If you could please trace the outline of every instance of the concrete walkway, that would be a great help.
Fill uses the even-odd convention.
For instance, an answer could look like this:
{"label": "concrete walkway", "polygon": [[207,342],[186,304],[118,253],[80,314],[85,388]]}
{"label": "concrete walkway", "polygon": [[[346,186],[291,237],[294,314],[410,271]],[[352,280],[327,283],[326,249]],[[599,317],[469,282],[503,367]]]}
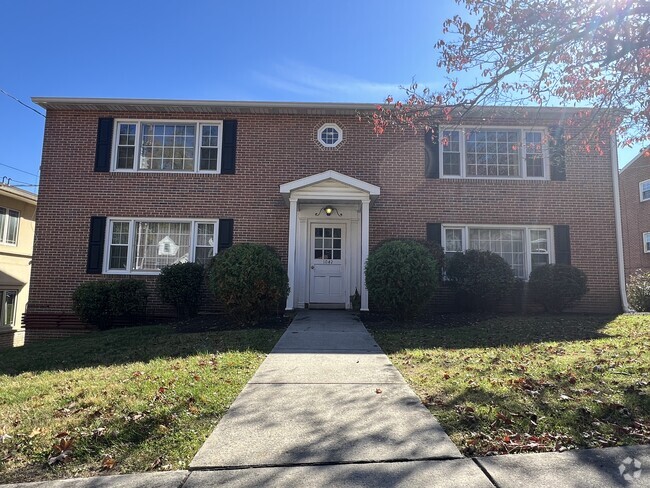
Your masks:
{"label": "concrete walkway", "polygon": [[511,455],[486,458],[465,459],[406,383],[361,323],[350,314],[339,311],[304,311],[298,315],[192,461],[189,471],[138,474],[2,486],[41,488],[192,488],[212,486],[245,487],[448,487],[507,488],[551,485],[556,488],[650,486],[650,445],[540,454]]}

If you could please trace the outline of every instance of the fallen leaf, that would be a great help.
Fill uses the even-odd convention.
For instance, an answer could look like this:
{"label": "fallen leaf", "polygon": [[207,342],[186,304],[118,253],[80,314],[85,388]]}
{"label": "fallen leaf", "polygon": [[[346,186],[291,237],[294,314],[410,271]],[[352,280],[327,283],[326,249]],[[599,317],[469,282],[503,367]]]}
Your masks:
{"label": "fallen leaf", "polygon": [[116,464],[116,460],[110,455],[106,454],[103,459],[100,471],[106,471],[110,470],[114,468]]}

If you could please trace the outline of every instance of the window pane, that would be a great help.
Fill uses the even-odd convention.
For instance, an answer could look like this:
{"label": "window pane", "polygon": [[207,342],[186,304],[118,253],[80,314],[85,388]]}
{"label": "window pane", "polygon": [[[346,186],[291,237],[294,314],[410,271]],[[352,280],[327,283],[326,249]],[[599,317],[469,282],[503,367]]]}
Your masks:
{"label": "window pane", "polygon": [[440,142],[442,146],[443,156],[443,175],[460,176],[460,131],[442,131],[442,136]]}
{"label": "window pane", "polygon": [[19,219],[19,212],[10,210],[8,212],[7,237],[6,242],[9,244],[16,244],[17,240],[18,229]]}
{"label": "window pane", "polygon": [[6,209],[2,208],[0,208],[0,242],[5,242],[5,234],[7,223],[7,213]]}
{"label": "window pane", "polygon": [[114,246],[110,246],[109,265],[109,269],[114,270],[124,270],[127,268],[128,246],[120,246],[118,245]]}
{"label": "window pane", "polygon": [[141,145],[139,163],[139,168],[143,170],[188,171],[194,171],[194,165],[196,125],[177,124],[142,123]]}
{"label": "window pane", "polygon": [[214,255],[214,251],[213,247],[197,247],[195,251],[195,262],[200,264],[207,265],[210,261]]}
{"label": "window pane", "polygon": [[542,145],[543,141],[542,134],[541,132],[526,132],[526,143],[525,147],[526,155],[526,169],[528,177],[544,177],[544,165]]}
{"label": "window pane", "polygon": [[462,243],[462,229],[445,229],[445,237],[446,243],[445,252],[448,253],[463,252]]}
{"label": "window pane", "polygon": [[189,260],[191,224],[186,222],[136,222],[134,241],[134,257],[133,270],[148,270],[152,271],[159,270],[165,266]]}
{"label": "window pane", "polygon": [[643,234],[644,240],[644,251],[648,253],[650,253],[650,233],[645,233]]}
{"label": "window pane", "polygon": [[531,257],[531,261],[532,269],[536,269],[534,268],[544,265],[549,264],[549,258],[548,254],[532,254]]}
{"label": "window pane", "polygon": [[211,223],[198,223],[197,228],[195,254],[195,262],[202,264],[208,264],[214,255],[214,238],[215,224]]}
{"label": "window pane", "polygon": [[548,253],[548,245],[547,230],[531,230],[530,234],[531,236],[531,252],[536,253]]}
{"label": "window pane", "polygon": [[491,130],[475,130],[468,132],[465,152],[466,156],[466,171],[468,176],[487,176],[516,177],[520,176],[519,157],[519,131]]}
{"label": "window pane", "polygon": [[15,321],[15,309],[17,292],[12,290],[3,292],[3,312],[2,317],[3,325],[8,326],[12,326]]}
{"label": "window pane", "polygon": [[520,278],[525,278],[524,255],[524,231],[521,229],[481,229],[469,228],[469,248],[473,249],[490,251],[500,255],[512,268],[516,276]]}
{"label": "window pane", "polygon": [[133,169],[135,153],[135,146],[136,140],[135,136],[136,130],[136,123],[120,123],[118,126],[118,140],[116,165],[117,169]]}
{"label": "window pane", "polygon": [[218,168],[218,148],[208,148],[202,147],[200,154],[200,169],[207,171],[216,171]]}
{"label": "window pane", "polygon": [[641,185],[641,190],[642,200],[646,200],[650,199],[650,181],[646,181],[648,182],[643,182]]}

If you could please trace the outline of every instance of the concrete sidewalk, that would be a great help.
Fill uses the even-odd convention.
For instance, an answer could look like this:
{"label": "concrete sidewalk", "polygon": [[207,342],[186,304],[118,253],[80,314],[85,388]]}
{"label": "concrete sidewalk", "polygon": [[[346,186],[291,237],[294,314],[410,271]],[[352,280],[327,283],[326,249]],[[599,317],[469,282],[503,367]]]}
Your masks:
{"label": "concrete sidewalk", "polygon": [[298,315],[194,458],[188,471],[110,476],[1,486],[40,488],[192,488],[214,486],[247,487],[436,487],[506,488],[540,486],[559,488],[592,487],[596,488],[650,486],[650,445],[551,453],[511,455],[470,459],[464,458],[360,322],[350,313],[339,311],[303,311]]}

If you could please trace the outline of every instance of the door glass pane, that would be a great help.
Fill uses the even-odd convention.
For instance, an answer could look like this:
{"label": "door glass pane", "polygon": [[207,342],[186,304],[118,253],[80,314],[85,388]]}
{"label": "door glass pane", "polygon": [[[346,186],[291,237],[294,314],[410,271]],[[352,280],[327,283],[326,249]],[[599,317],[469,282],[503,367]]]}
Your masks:
{"label": "door glass pane", "polygon": [[332,237],[332,229],[330,228],[326,228],[325,227],[324,232],[325,237]]}
{"label": "door glass pane", "polygon": [[333,236],[336,238],[340,238],[341,236],[341,230],[340,228],[337,228],[333,229]]}
{"label": "door glass pane", "polygon": [[341,259],[342,251],[342,230],[339,228],[324,228],[318,227],[314,229],[314,259]]}

